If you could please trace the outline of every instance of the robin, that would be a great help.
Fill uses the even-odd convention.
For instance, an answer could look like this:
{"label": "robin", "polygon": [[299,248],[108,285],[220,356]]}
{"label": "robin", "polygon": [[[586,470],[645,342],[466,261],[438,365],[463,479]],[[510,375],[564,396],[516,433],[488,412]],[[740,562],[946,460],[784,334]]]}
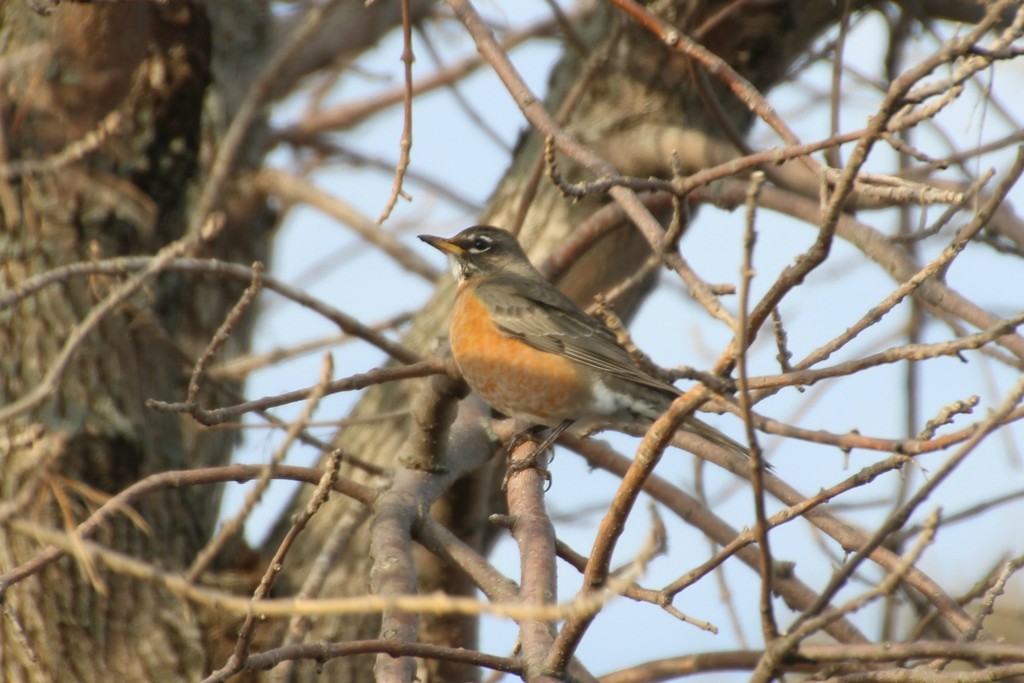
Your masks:
{"label": "robin", "polygon": [[[449,239],[421,234],[419,239],[447,254],[458,286],[449,330],[452,354],[468,385],[496,410],[508,416],[556,429],[534,453],[541,453],[565,428],[640,418],[656,420],[683,392],[639,367],[609,329],[583,311],[545,279],[530,262],[516,238],[505,230],[491,226],[472,226]],[[746,455],[745,447],[692,416],[684,424],[683,428],[735,453]]]}

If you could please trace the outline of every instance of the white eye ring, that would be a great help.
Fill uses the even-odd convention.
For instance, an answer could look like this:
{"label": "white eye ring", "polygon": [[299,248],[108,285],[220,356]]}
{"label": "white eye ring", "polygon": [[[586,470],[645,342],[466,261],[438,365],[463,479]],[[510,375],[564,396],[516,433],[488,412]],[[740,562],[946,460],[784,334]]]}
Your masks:
{"label": "white eye ring", "polygon": [[482,236],[477,236],[473,241],[469,249],[470,253],[481,253],[487,251],[491,248],[493,243],[490,238]]}

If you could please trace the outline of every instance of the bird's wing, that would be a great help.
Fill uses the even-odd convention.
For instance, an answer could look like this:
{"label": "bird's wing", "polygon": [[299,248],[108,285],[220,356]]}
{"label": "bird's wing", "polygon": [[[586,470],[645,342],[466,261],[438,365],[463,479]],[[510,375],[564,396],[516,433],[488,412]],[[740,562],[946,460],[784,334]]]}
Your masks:
{"label": "bird's wing", "polygon": [[628,353],[619,346],[613,333],[606,327],[585,313],[570,300],[545,282],[525,278],[496,277],[478,283],[476,292],[492,312],[497,326],[504,333],[542,351],[563,355],[575,361],[625,380],[677,395],[681,393],[676,387],[653,376],[639,368]]}
{"label": "bird's wing", "polygon": [[[545,282],[517,277],[494,277],[477,284],[477,293],[492,312],[497,326],[504,333],[542,351],[559,354],[616,377],[678,396],[682,393],[679,389],[645,372],[635,364],[631,356],[618,344],[614,335],[609,329],[585,313],[570,300]],[[749,454],[744,446],[694,417],[689,417],[685,422],[686,429],[726,449],[745,457]]]}

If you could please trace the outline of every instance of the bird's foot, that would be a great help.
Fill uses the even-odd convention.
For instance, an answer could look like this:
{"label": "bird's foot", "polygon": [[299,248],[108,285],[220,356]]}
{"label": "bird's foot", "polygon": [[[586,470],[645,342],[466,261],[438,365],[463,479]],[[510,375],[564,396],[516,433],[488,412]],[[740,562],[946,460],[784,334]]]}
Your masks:
{"label": "bird's foot", "polygon": [[540,426],[535,426],[516,434],[507,444],[506,451],[508,462],[501,488],[506,491],[510,480],[514,474],[530,469],[535,469],[544,479],[547,484],[546,488],[550,487],[551,475],[546,467],[547,461],[543,459],[547,446],[547,440],[543,441],[526,456],[513,458],[513,454],[526,443],[538,441],[538,432],[544,428]]}
{"label": "bird's foot", "polygon": [[501,488],[506,491],[509,483],[514,474],[527,470],[532,469],[536,470],[545,481],[545,492],[550,488],[552,477],[550,472],[542,462],[545,451],[541,449],[535,449],[528,456],[509,461],[507,465]]}
{"label": "bird's foot", "polygon": [[535,441],[537,434],[543,427],[533,427],[517,434],[512,438],[507,447],[507,454],[509,461],[502,484],[502,490],[507,489],[508,483],[513,474],[529,469],[536,469],[546,482],[545,490],[550,488],[552,476],[546,467],[545,454],[561,433],[571,425],[572,421],[566,420],[553,429],[549,435],[526,457],[512,459],[513,453],[527,441]]}

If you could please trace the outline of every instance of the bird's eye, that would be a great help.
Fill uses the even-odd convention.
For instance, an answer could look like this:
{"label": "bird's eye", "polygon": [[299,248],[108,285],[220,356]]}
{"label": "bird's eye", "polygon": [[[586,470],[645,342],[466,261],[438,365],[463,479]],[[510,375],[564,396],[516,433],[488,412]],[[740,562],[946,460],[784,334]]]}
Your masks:
{"label": "bird's eye", "polygon": [[490,249],[493,243],[489,237],[479,236],[474,238],[471,245],[470,250],[475,253],[481,253]]}

